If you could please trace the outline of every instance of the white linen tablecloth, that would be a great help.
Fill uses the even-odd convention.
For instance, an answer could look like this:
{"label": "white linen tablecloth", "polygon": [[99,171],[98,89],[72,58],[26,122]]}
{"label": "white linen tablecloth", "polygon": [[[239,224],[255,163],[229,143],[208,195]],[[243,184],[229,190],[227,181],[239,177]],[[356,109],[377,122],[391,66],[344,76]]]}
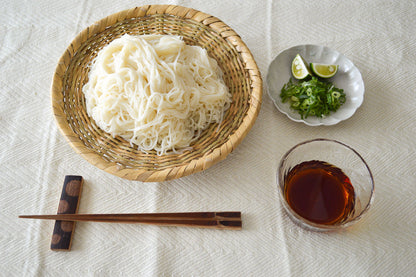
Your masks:
{"label": "white linen tablecloth", "polygon": [[[187,1],[97,1],[17,1],[2,1],[0,21],[0,209],[0,276],[301,276],[414,276],[416,269],[416,183],[415,168],[416,102],[416,54],[415,50],[416,6],[415,1],[306,1],[300,0],[278,1]],[[74,152],[58,130],[51,111],[50,87],[57,62],[74,37],[85,28],[107,15],[137,6],[162,3],[190,7],[218,17],[238,33],[250,49],[265,79],[269,63],[282,50],[300,44],[319,44],[338,50],[352,60],[362,73],[366,88],[364,102],[353,117],[334,126],[310,127],[290,120],[276,109],[265,90],[260,113],[254,126],[242,143],[223,161],[203,172],[179,179],[160,183],[146,183],[123,180],[96,168]],[[287,217],[278,198],[275,176],[278,163],[283,154],[298,142],[318,137],[337,139],[354,147],[369,164],[375,178],[376,194],[374,203],[364,220],[344,231],[331,233],[315,233],[300,228]],[[77,223],[71,252],[54,252],[49,249],[54,221],[18,219],[18,214],[45,214],[56,213],[64,175],[82,175],[85,179],[79,213],[173,212],[188,211],[241,210],[243,214],[243,230],[233,231],[148,226],[129,224]]]}

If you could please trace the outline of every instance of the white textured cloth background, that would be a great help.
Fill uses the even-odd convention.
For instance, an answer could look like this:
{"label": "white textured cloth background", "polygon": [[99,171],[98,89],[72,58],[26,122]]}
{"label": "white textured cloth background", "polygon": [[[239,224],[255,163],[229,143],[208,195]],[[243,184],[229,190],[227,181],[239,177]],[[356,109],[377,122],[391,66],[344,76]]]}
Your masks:
{"label": "white textured cloth background", "polygon": [[[416,177],[415,173],[416,93],[416,6],[414,1],[336,1],[332,0],[248,1],[122,1],[21,1],[7,0],[2,2],[0,21],[0,237],[0,276],[290,276],[414,276],[416,269]],[[164,183],[145,183],[123,180],[97,169],[74,152],[57,129],[51,109],[50,86],[57,61],[75,36],[86,27],[107,15],[136,6],[160,3],[175,4],[191,7],[220,18],[240,35],[252,52],[265,79],[269,63],[282,50],[298,44],[321,44],[337,50],[353,61],[362,73],[366,88],[364,103],[352,118],[331,127],[311,127],[293,122],[277,111],[265,90],[261,111],[251,132],[227,159],[201,173]],[[371,210],[362,221],[345,231],[333,233],[317,233],[304,230],[293,224],[286,215],[278,199],[275,174],[279,159],[293,144],[316,137],[334,138],[351,145],[366,159],[375,177],[376,197]],[[78,223],[71,252],[54,252],[49,250],[53,225],[52,221],[18,219],[18,214],[45,214],[56,213],[64,177],[69,174],[82,175],[85,181],[79,212],[88,213],[160,212],[225,210],[241,210],[243,214],[243,231],[230,231],[97,223]]]}

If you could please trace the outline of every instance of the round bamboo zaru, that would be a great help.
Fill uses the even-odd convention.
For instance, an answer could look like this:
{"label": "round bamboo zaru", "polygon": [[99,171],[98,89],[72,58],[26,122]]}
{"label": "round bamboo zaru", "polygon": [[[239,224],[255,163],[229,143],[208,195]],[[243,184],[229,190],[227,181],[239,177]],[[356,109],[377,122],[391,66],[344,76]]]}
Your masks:
{"label": "round bamboo zaru", "polygon": [[[126,179],[147,182],[163,181],[177,178],[204,170],[223,159],[239,145],[254,123],[260,109],[262,97],[262,78],[252,54],[236,32],[217,18],[194,9],[171,5],[148,5],[127,10],[108,16],[82,31],[72,42],[59,61],[54,76],[51,91],[53,110],[58,127],[75,151],[93,165],[107,172]],[[110,42],[126,34],[136,35],[151,34],[168,34],[181,36],[187,44],[200,46],[206,49],[211,57],[215,58],[224,74],[223,78],[232,95],[232,103],[221,124],[211,124],[191,146],[192,150],[185,151],[181,154],[171,154],[159,156],[154,152],[143,153],[121,137],[113,137],[99,128],[87,114],[82,87],[88,80],[89,67],[100,50]]]}

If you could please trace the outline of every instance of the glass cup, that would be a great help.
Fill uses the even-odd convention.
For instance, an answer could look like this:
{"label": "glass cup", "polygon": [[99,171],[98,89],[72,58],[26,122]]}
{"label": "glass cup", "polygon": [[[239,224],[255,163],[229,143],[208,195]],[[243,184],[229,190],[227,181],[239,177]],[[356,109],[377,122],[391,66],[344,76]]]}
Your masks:
{"label": "glass cup", "polygon": [[[350,146],[335,140],[319,138],[303,142],[290,149],[281,159],[277,173],[277,181],[280,197],[284,207],[291,219],[300,226],[313,231],[325,231],[338,230],[350,226],[359,220],[368,210],[373,200],[374,194],[374,182],[372,174],[364,159]],[[344,200],[338,200],[337,196],[330,193],[333,188],[332,181],[336,181],[338,173],[349,178],[338,178],[343,182],[349,179],[348,188],[352,187],[348,203],[344,205]],[[322,179],[315,176],[316,168],[322,165],[331,165],[335,174],[329,172],[329,183],[318,184]],[[343,216],[332,222],[322,220],[333,211],[329,210],[335,206],[349,207]],[[305,186],[291,186],[295,181]],[[293,199],[298,199],[297,205]],[[303,172],[297,169],[304,168]],[[344,191],[339,195],[344,196]],[[304,203],[313,203],[308,205]],[[309,214],[316,213],[310,216]]]}

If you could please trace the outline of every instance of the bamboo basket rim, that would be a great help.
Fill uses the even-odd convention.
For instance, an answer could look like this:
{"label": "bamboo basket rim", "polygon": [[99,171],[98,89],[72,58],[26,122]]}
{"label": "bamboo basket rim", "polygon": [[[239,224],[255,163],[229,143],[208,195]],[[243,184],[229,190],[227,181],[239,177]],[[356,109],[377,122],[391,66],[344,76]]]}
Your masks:
{"label": "bamboo basket rim", "polygon": [[[237,33],[219,19],[210,15],[194,9],[175,5],[146,5],[118,12],[108,16],[96,22],[79,33],[73,40],[59,60],[53,76],[51,91],[52,109],[58,128],[72,148],[87,161],[93,165],[109,173],[122,178],[145,182],[159,182],[183,177],[206,169],[222,160],[238,146],[254,124],[259,112],[262,99],[263,87],[261,75],[253,56],[248,48]],[[246,80],[249,85],[250,94],[248,108],[238,127],[228,138],[224,143],[205,153],[199,154],[186,162],[158,169],[158,162],[151,168],[130,167],[114,161],[103,159],[103,155],[99,153],[94,149],[87,147],[83,138],[73,130],[68,121],[70,120],[65,112],[64,79],[67,73],[68,68],[73,58],[77,55],[77,51],[90,39],[109,28],[127,20],[145,18],[154,16],[170,16],[173,20],[178,19],[201,24],[226,41],[238,54],[243,67],[247,74]],[[161,161],[167,157],[160,157]]]}

